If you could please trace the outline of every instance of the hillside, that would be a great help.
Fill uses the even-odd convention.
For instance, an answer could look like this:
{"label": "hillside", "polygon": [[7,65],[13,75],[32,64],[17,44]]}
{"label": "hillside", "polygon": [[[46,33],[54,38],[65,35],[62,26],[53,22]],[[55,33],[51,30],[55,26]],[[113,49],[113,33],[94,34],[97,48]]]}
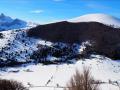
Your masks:
{"label": "hillside", "polygon": [[44,25],[40,25],[34,28],[27,30],[26,29],[20,30],[5,31],[1,32],[0,45],[0,61],[1,67],[8,66],[12,66],[30,63],[42,63],[46,64],[65,63],[72,63],[71,60],[74,59],[78,60],[79,59],[86,58],[90,58],[90,54],[101,55],[116,60],[120,59],[120,50],[119,52],[120,44],[120,32],[119,28],[113,28],[115,27],[105,25],[101,23],[95,22],[88,22],[72,23],[64,21],[65,22],[61,22]]}
{"label": "hillside", "polygon": [[28,32],[28,36],[31,37],[39,39],[40,38],[47,41],[56,42],[60,42],[72,44],[75,43],[81,44],[82,42],[91,41],[89,42],[93,44],[91,45],[93,46],[89,47],[88,53],[95,53],[107,56],[113,59],[120,59],[119,53],[120,37],[120,29],[118,28],[113,28],[115,27],[105,25],[101,23],[95,22],[88,22],[72,23],[64,21],[62,22],[54,23],[45,25],[41,25],[31,29]]}

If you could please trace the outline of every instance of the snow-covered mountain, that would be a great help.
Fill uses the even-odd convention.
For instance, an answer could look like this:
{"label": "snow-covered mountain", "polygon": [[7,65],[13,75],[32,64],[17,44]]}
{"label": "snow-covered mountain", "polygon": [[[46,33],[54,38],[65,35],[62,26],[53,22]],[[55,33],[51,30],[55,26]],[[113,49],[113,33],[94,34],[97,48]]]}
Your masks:
{"label": "snow-covered mountain", "polygon": [[[49,87],[45,89],[45,87],[36,87],[39,86],[52,86],[54,87],[65,86],[68,81],[74,73],[76,69],[83,71],[80,69],[84,66],[87,66],[91,68],[92,75],[98,80],[105,82],[105,84],[103,83],[100,87],[104,90],[119,90],[119,86],[116,86],[116,80],[119,84],[120,82],[120,61],[118,60],[113,60],[109,58],[110,56],[114,58],[120,58],[120,29],[108,26],[109,22],[111,21],[111,23],[116,25],[117,21],[119,24],[119,19],[113,18],[111,16],[102,14],[92,14],[85,16],[81,16],[85,18],[71,20],[68,22],[65,21],[63,22],[54,23],[45,25],[40,25],[31,29],[14,30],[2,31],[0,33],[0,78],[11,79],[21,81],[28,88],[28,84],[33,85],[32,89],[30,86],[30,90],[54,90],[54,88]],[[16,27],[16,24],[21,26],[22,23],[23,27],[25,23],[18,19],[13,19],[3,14],[1,14],[2,19],[0,19],[2,24],[3,23],[11,23],[11,25],[15,25],[11,29]],[[34,23],[29,22],[28,25],[31,25],[31,27],[35,25]],[[17,65],[21,66],[17,68],[15,67],[8,67],[10,66],[14,66]],[[109,80],[113,81],[113,85],[109,84]],[[55,64],[53,65],[43,65],[45,64]],[[102,54],[104,55],[98,55],[100,54],[98,53]],[[28,66],[26,67],[21,67],[23,66]],[[64,78],[62,79],[62,81],[60,77]],[[71,22],[75,22],[76,23],[71,23]],[[42,63],[43,64],[38,64],[38,63]],[[59,90],[63,90],[62,88]],[[102,23],[97,23],[100,22]],[[96,41],[91,41],[94,40]]]}
{"label": "snow-covered mountain", "polygon": [[98,13],[96,14],[88,14],[78,17],[68,20],[70,22],[78,23],[79,22],[98,22],[109,25],[115,25],[115,27],[120,27],[120,19],[113,16],[112,16],[105,14]]}
{"label": "snow-covered mountain", "polygon": [[[79,23],[75,23],[65,22],[67,21],[44,25],[40,25],[36,27],[29,30],[23,29],[25,30],[17,30],[7,31],[1,32],[0,37],[0,58],[1,62],[5,64],[7,62],[11,63],[10,60],[12,60],[18,62],[26,62],[34,60],[34,62],[37,58],[38,62],[45,61],[49,61],[54,59],[56,62],[56,60],[65,61],[76,58],[80,58],[87,55],[90,52],[96,52],[97,54],[101,54],[113,59],[119,59],[120,57],[119,53],[120,37],[120,31],[119,29],[104,25],[104,24],[96,22],[93,22],[94,21],[92,20],[101,22],[103,21],[107,22],[109,20],[113,23],[118,20],[119,22],[119,20],[108,15],[100,14],[91,14],[83,16],[82,16],[77,19],[76,19],[70,21],[81,22]],[[0,15],[1,25],[7,25],[10,29],[14,28],[20,28],[24,27],[27,23],[21,20],[17,19],[13,19],[3,14]],[[81,47],[85,42],[89,42],[89,44],[82,47]],[[84,55],[81,55],[81,52],[78,52],[83,48]],[[85,50],[85,46],[89,46],[87,49],[89,50]],[[87,20],[92,22],[90,22],[84,23],[84,21],[88,21]],[[33,22],[28,24],[33,26]],[[51,45],[47,45],[48,42]],[[94,47],[91,45],[94,44]],[[51,44],[49,42],[50,40]],[[103,45],[102,47],[100,46]],[[43,59],[45,58],[46,60]]]}
{"label": "snow-covered mountain", "polygon": [[2,13],[1,12],[0,19],[0,31],[7,30],[17,29],[24,28],[28,28],[36,26],[37,24],[30,22],[32,23],[24,21],[16,18],[17,19],[10,18],[12,17],[7,16]]}
{"label": "snow-covered mountain", "polygon": [[0,23],[10,23],[14,20],[10,17],[8,16],[6,16],[2,13],[1,12],[0,19]]}
{"label": "snow-covered mountain", "polygon": [[88,58],[91,53],[100,54],[104,55],[112,59],[120,59],[120,50],[119,52],[120,44],[120,30],[97,22],[87,23],[77,23],[61,22],[57,22],[59,23],[55,23],[44,25],[40,25],[36,27],[29,29],[17,30],[13,30],[5,31],[1,32],[0,45],[0,61],[1,67],[6,66],[12,66],[14,61],[14,65],[19,64],[32,62],[37,63],[56,63],[71,62],[72,59],[87,58]]}

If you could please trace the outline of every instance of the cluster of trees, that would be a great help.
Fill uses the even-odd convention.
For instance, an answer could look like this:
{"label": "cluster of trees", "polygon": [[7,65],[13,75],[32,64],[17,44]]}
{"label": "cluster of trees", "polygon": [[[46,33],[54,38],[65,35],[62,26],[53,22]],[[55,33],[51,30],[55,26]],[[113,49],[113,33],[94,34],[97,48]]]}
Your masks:
{"label": "cluster of trees", "polygon": [[67,62],[69,60],[75,59],[76,57],[76,59],[80,58],[80,54],[77,52],[76,47],[75,45],[71,44],[66,44],[65,46],[61,46],[61,43],[56,43],[58,44],[54,44],[51,46],[38,45],[38,50],[33,52],[33,55],[31,55],[31,59],[34,59],[36,61],[34,62],[43,63],[49,62],[50,63],[52,62],[49,60],[50,59],[46,57],[50,56],[58,58],[57,59],[53,61],[56,62]]}

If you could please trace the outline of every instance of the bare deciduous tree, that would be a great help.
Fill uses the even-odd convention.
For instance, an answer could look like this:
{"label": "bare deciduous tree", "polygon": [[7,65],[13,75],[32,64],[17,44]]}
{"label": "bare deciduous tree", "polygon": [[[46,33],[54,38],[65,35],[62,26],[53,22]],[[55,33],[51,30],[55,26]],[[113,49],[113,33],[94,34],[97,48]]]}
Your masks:
{"label": "bare deciduous tree", "polygon": [[95,80],[94,79],[91,75],[90,68],[85,67],[84,66],[83,71],[81,74],[77,69],[76,72],[70,80],[67,85],[67,89],[66,87],[65,90],[99,90],[99,81]]}

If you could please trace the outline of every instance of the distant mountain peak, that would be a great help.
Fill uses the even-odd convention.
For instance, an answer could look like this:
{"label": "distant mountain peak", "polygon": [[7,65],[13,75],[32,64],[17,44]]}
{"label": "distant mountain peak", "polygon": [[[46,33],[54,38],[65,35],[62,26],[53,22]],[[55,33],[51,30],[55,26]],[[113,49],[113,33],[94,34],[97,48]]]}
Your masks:
{"label": "distant mountain peak", "polygon": [[4,17],[5,16],[4,13],[1,13],[0,17]]}
{"label": "distant mountain peak", "polygon": [[9,23],[13,21],[13,19],[11,17],[7,16],[3,13],[1,13],[0,18],[0,23]]}
{"label": "distant mountain peak", "polygon": [[36,26],[34,24],[30,24],[27,22],[23,20],[16,18],[14,19],[9,16],[7,16],[3,13],[1,13],[0,16],[0,31],[7,30],[18,29],[22,28],[26,28],[30,27],[29,28],[34,26],[32,25]]}
{"label": "distant mountain peak", "polygon": [[88,14],[77,17],[69,20],[67,21],[75,23],[80,22],[98,22],[109,25],[115,25],[116,27],[120,27],[120,19],[113,16],[101,13],[95,13],[91,14]]}

